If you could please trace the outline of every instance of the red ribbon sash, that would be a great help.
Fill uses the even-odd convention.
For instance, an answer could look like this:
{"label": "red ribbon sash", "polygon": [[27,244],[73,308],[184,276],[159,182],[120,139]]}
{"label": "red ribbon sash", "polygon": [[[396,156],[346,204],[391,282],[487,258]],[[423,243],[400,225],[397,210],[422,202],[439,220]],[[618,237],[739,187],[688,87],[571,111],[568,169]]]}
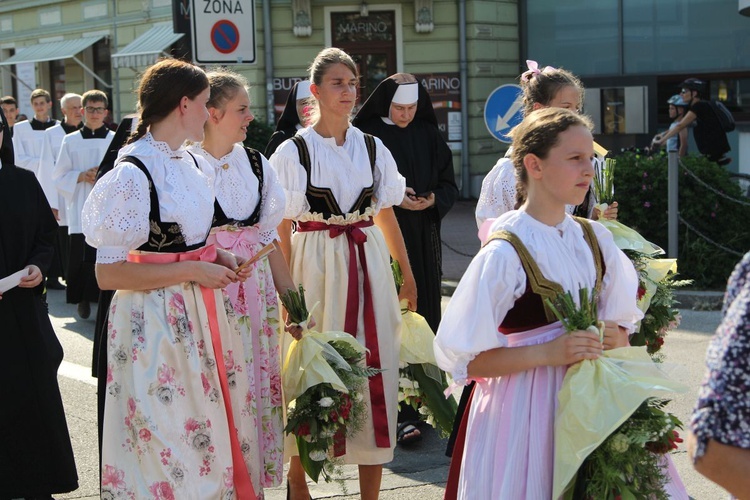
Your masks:
{"label": "red ribbon sash", "polygon": [[[214,290],[200,286],[201,293],[206,307],[213,348],[228,424],[232,458],[234,487],[237,498],[241,500],[254,500],[258,498],[254,490],[250,476],[243,458],[237,434],[231,403],[228,382],[221,341]],[[182,253],[130,253],[127,258],[128,262],[162,264],[186,261],[199,261],[216,262],[217,252],[215,245],[209,245],[199,249]]]}
{"label": "red ribbon sash", "polygon": [[[349,253],[349,265],[346,312],[344,331],[356,337],[359,312],[359,296],[357,254],[363,273],[363,288],[364,300],[363,311],[365,342],[365,346],[368,350],[367,359],[367,365],[379,369],[381,365],[377,332],[371,286],[368,273],[364,244],[367,240],[367,235],[360,229],[374,225],[373,221],[369,219],[346,225],[330,225],[326,223],[313,221],[297,223],[297,231],[301,232],[318,231],[328,231],[331,238],[335,238],[343,234],[347,237]],[[390,437],[383,385],[382,374],[379,373],[369,379],[369,386],[376,445],[380,448],[390,448]],[[335,446],[335,456],[340,456],[345,453],[345,447]]]}

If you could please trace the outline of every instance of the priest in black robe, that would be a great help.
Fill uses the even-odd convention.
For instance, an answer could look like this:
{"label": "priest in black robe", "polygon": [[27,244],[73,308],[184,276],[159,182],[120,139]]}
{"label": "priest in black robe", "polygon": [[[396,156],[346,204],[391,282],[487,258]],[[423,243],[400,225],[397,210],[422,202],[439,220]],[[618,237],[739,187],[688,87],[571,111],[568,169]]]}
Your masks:
{"label": "priest in black robe", "polygon": [[0,279],[24,269],[30,270],[18,286],[10,289],[0,295],[0,337],[4,353],[0,371],[0,498],[39,498],[50,499],[52,494],[68,492],[78,488],[78,478],[57,377],[57,370],[63,358],[63,351],[50,322],[44,298],[44,275],[48,270],[54,254],[53,243],[57,225],[45,195],[33,172],[16,167],[7,123],[3,115],[0,178]]}
{"label": "priest in black robe", "polygon": [[418,298],[417,312],[425,318],[433,331],[437,330],[441,316],[441,295],[442,261],[440,228],[442,219],[452,207],[458,197],[451,151],[439,132],[436,117],[429,95],[424,87],[411,74],[396,74],[381,82],[368,98],[353,120],[354,125],[364,132],[380,138],[393,155],[399,171],[406,179],[408,199],[400,206],[394,208],[402,233],[417,286]]}

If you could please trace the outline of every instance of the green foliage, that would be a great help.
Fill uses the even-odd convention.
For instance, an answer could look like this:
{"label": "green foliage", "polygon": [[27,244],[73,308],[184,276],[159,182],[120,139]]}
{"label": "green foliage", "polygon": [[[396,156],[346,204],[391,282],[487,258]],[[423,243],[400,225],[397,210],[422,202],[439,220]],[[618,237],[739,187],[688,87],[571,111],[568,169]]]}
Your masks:
{"label": "green foliage", "polygon": [[248,125],[247,136],[244,142],[245,146],[253,148],[261,152],[265,151],[267,145],[274,131],[274,128],[266,124],[263,120],[255,119]]}
{"label": "green foliage", "polygon": [[[664,248],[668,246],[667,221],[667,157],[663,153],[651,157],[635,152],[626,152],[617,157],[617,168],[615,172],[615,197],[619,204],[619,220],[637,231],[647,239]],[[750,218],[750,208],[724,198],[711,191],[680,169],[679,182],[679,210],[682,217],[699,231],[719,244],[738,252],[745,252],[750,246],[750,233],[745,226]],[[696,288],[723,289],[727,279],[739,257],[726,252],[707,242],[681,223],[679,227],[679,246],[678,257],[679,271],[682,276],[694,280]],[[706,183],[730,197],[742,200],[741,188],[730,178],[726,169],[702,157],[689,156],[681,160],[686,167]]]}
{"label": "green foliage", "polygon": [[668,453],[677,448],[677,443],[682,442],[676,429],[682,429],[682,422],[672,414],[663,410],[669,401],[651,398],[645,402],[585,460],[578,473],[585,490],[584,498],[613,500],[617,498],[639,500],[665,500],[669,497],[664,490],[667,479],[662,462],[662,455]]}

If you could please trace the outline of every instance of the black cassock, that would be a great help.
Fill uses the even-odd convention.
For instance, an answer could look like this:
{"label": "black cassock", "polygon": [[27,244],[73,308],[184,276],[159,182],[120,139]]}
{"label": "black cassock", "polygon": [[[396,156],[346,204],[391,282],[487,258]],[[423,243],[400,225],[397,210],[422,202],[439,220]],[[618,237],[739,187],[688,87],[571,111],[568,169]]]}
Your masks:
{"label": "black cassock", "polygon": [[[11,498],[47,495],[75,490],[78,486],[78,479],[57,377],[57,370],[63,358],[63,351],[50,322],[43,294],[43,284],[33,289],[16,287],[4,293],[0,302],[0,342],[3,354],[0,364],[0,482],[0,498]],[[30,264],[37,265],[45,275],[53,259],[53,241],[57,225],[45,196],[33,173],[6,163],[9,148],[3,147],[3,166],[0,170],[0,278],[15,273]]]}
{"label": "black cassock", "polygon": [[436,332],[441,316],[441,279],[442,275],[441,220],[452,207],[458,196],[451,151],[439,133],[432,105],[426,90],[419,84],[419,101],[415,119],[405,128],[385,123],[381,117],[386,116],[398,83],[388,79],[383,81],[371,95],[354,120],[354,124],[363,131],[380,138],[393,155],[399,171],[406,179],[406,185],[414,189],[417,194],[434,192],[436,201],[434,206],[422,211],[412,211],[394,207],[395,212],[404,240],[417,287],[418,297],[417,312],[425,318],[432,329]]}

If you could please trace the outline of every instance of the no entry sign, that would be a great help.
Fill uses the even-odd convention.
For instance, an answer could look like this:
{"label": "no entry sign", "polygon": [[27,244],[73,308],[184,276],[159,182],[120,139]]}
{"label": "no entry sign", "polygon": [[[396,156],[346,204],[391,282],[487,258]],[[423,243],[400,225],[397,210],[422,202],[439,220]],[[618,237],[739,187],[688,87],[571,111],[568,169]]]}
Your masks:
{"label": "no entry sign", "polygon": [[191,0],[194,63],[203,64],[254,64],[256,60],[255,27],[254,17],[255,11],[255,0]]}

